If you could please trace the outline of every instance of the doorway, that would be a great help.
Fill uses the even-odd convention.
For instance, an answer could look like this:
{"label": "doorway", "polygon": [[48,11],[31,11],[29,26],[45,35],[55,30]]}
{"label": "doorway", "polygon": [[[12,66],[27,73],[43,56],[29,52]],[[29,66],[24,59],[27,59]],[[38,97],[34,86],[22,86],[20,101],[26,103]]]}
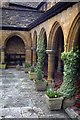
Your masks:
{"label": "doorway", "polygon": [[7,65],[7,67],[14,67],[18,64],[22,66],[25,61],[25,46],[23,41],[20,37],[16,36],[11,36],[13,37],[9,38],[6,44],[5,51],[5,61]]}

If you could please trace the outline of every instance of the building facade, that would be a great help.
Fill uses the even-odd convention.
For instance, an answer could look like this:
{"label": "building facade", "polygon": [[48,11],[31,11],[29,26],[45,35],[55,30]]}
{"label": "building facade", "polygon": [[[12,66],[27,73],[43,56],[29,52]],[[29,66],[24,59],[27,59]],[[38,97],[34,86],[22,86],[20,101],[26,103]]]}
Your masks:
{"label": "building facade", "polygon": [[[9,67],[17,65],[19,62],[21,66],[24,62],[27,62],[31,64],[35,64],[37,61],[37,57],[36,53],[37,43],[39,36],[43,36],[45,41],[46,47],[46,65],[48,70],[47,73],[48,80],[50,81],[54,80],[54,74],[56,71],[61,72],[63,71],[63,63],[61,59],[61,53],[64,51],[69,51],[75,46],[80,45],[80,38],[79,40],[80,32],[80,2],[71,2],[73,3],[67,2],[68,3],[63,2],[51,3],[47,3],[43,2],[43,3],[38,4],[36,8],[33,8],[29,6],[27,7],[22,7],[22,5],[14,4],[15,3],[6,4],[8,5],[7,9],[6,7],[1,7],[2,11],[2,28],[0,31],[0,41],[1,63],[6,63],[7,67]],[[30,14],[30,16],[36,16],[34,17],[29,19],[29,14],[27,12],[27,10]],[[20,18],[21,13],[19,14],[20,11],[26,13],[24,15],[22,12],[22,16]],[[10,12],[15,15],[10,16]],[[23,17],[25,16],[28,14],[28,17],[27,18]],[[17,13],[17,14],[14,13],[18,12]]]}

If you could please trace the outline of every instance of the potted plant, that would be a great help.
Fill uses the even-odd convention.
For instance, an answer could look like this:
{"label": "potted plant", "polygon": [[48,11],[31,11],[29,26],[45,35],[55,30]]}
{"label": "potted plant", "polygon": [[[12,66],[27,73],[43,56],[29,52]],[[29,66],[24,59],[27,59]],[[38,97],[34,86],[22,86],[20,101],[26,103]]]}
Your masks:
{"label": "potted plant", "polygon": [[46,90],[47,86],[47,82],[44,78],[44,62],[46,49],[45,48],[44,42],[44,38],[39,36],[39,37],[37,45],[37,52],[38,60],[36,61],[38,61],[35,69],[36,75],[35,85],[37,90],[40,91]]}
{"label": "potted plant", "polygon": [[62,79],[64,79],[62,84],[59,90],[58,91],[62,93],[65,97],[64,101],[63,102],[63,108],[69,107],[74,105],[76,101],[75,98],[77,88],[76,87],[76,81],[78,78],[80,71],[80,52],[77,46],[76,48],[75,48],[68,52],[63,52],[61,57],[64,63],[64,78]]}
{"label": "potted plant", "polygon": [[38,62],[36,69],[36,78],[35,82],[36,90],[39,91],[43,91],[47,89],[47,82],[43,77],[44,74],[42,70],[40,65],[39,64]]}
{"label": "potted plant", "polygon": [[16,70],[20,70],[20,65],[18,63],[16,66]]}
{"label": "potted plant", "polygon": [[26,61],[24,68],[25,73],[29,73],[27,72],[29,71],[31,66],[29,62],[28,64]]}
{"label": "potted plant", "polygon": [[28,73],[29,73],[29,76],[30,80],[35,80],[36,78],[35,65],[32,65]]}
{"label": "potted plant", "polygon": [[48,110],[56,110],[61,109],[62,105],[62,102],[64,98],[61,94],[61,93],[58,92],[53,90],[52,88],[48,88],[45,95],[46,99],[46,103],[48,108],[50,109]]}

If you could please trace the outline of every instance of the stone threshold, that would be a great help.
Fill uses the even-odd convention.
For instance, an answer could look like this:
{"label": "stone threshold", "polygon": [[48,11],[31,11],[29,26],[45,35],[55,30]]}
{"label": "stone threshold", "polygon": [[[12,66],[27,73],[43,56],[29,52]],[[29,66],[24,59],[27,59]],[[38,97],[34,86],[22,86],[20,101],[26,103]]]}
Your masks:
{"label": "stone threshold", "polygon": [[80,115],[79,115],[71,108],[66,108],[65,111],[72,120],[76,119],[74,120],[80,120]]}
{"label": "stone threshold", "polygon": [[8,118],[6,119],[10,118],[8,119],[13,118],[37,118],[41,115],[43,115],[43,113],[41,109],[36,107],[10,107],[8,108],[0,108],[0,119],[4,119]]}
{"label": "stone threshold", "polygon": [[55,114],[57,113],[51,114],[49,114],[45,115],[41,109],[36,107],[11,107],[7,108],[0,108],[0,120],[7,119],[5,120],[20,119],[18,120],[22,119],[26,120],[24,119],[28,120],[27,119],[37,120],[35,119],[40,120],[46,120],[44,119],[51,120],[69,120],[69,118],[68,118],[63,115],[57,114],[59,113]]}

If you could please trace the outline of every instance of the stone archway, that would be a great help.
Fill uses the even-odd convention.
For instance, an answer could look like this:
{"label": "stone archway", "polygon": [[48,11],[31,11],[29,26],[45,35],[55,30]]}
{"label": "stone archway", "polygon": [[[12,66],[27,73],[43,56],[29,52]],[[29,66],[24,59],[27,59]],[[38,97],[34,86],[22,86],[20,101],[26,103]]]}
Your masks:
{"label": "stone archway", "polygon": [[32,52],[33,56],[32,61],[33,59],[32,64],[35,65],[37,61],[37,55],[36,51],[37,45],[37,32],[35,30],[33,34],[33,38],[32,41],[33,39],[32,44]]}
{"label": "stone archway", "polygon": [[[41,37],[43,41],[44,46],[45,44],[45,49],[47,49],[47,38],[46,31],[43,27],[40,32],[39,37]],[[48,71],[48,56],[46,52],[45,54],[44,67],[44,77],[47,77]]]}
{"label": "stone archway", "polygon": [[25,45],[23,41],[19,36],[15,35],[10,37],[9,36],[9,40],[8,38],[5,45],[5,61],[8,67],[14,67],[18,64],[23,65],[23,64],[25,61]]}
{"label": "stone archway", "polygon": [[80,12],[75,18],[73,22],[69,31],[68,37],[67,40],[67,51],[70,51],[72,48],[73,47],[77,44],[78,39],[80,39],[79,36],[80,38]]}
{"label": "stone archway", "polygon": [[[56,73],[59,73],[56,75],[60,77],[62,75],[60,74],[63,70],[63,63],[61,59],[61,52],[65,51],[64,50],[64,39],[63,32],[62,28],[58,22],[55,22],[54,25],[53,25],[49,35],[48,44],[48,51],[47,49],[48,57],[48,79],[50,83],[53,81],[53,83],[56,76],[55,72]],[[62,79],[61,77],[60,79]]]}
{"label": "stone archway", "polygon": [[78,46],[80,50],[80,25],[79,28],[77,32],[75,41],[74,42],[73,46]]}

